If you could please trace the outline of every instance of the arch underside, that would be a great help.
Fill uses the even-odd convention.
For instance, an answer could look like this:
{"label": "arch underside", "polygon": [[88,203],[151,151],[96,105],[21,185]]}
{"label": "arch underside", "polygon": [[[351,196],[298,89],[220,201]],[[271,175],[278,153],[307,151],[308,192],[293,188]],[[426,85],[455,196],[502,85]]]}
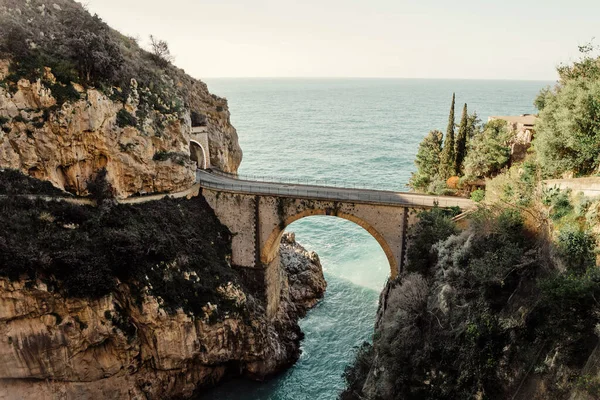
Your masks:
{"label": "arch underside", "polygon": [[261,249],[260,259],[262,264],[267,265],[273,261],[277,255],[282,235],[287,227],[294,222],[303,218],[311,216],[325,215],[338,217],[355,223],[371,234],[379,244],[387,257],[390,267],[390,274],[392,279],[397,277],[399,269],[398,262],[391,248],[384,237],[370,224],[358,217],[350,214],[337,211],[333,213],[328,209],[309,209],[289,217],[279,226],[274,229]]}
{"label": "arch underside", "polygon": [[208,163],[206,152],[204,148],[201,143],[200,143],[195,140],[190,140],[190,157],[192,161],[195,161],[200,169],[207,169]]}

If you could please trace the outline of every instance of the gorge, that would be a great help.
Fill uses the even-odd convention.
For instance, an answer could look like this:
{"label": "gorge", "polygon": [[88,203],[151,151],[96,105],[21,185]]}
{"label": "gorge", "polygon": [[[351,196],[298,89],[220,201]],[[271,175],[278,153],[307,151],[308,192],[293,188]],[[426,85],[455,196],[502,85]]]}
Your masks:
{"label": "gorge", "polygon": [[[427,129],[447,125],[447,98],[455,91],[482,117],[536,112],[531,101],[547,82],[369,79],[209,79],[210,89],[156,55],[139,49],[136,40],[120,35],[70,0],[0,1],[0,92],[0,375],[0,399],[41,398],[135,398],[256,399],[457,398],[595,398],[597,368],[595,290],[597,277],[576,263],[592,268],[591,236],[578,230],[597,227],[598,203],[550,189],[531,220],[492,208],[474,216],[472,225],[457,228],[439,208],[412,219],[410,239],[422,238],[424,253],[409,252],[407,269],[395,280],[392,260],[403,259],[404,245],[375,240],[376,235],[345,219],[369,220],[357,205],[302,198],[283,202],[267,196],[199,190],[200,195],[128,205],[115,200],[145,200],[149,194],[181,192],[193,184],[199,158],[225,172],[262,176],[272,180],[350,181],[358,186],[402,192],[409,180],[418,146]],[[523,207],[534,196],[535,169],[526,164],[502,171],[485,193]],[[270,224],[261,234],[271,246],[242,241],[242,236],[259,230],[236,228],[262,216]],[[263,276],[250,269],[262,253],[272,256],[278,250],[282,265]],[[47,196],[72,198],[79,195],[95,200],[97,207],[37,198]],[[575,263],[566,262],[553,241],[573,244]],[[81,59],[79,37],[91,37],[93,60]],[[374,210],[397,228],[405,215]],[[549,272],[576,271],[539,288]]]}

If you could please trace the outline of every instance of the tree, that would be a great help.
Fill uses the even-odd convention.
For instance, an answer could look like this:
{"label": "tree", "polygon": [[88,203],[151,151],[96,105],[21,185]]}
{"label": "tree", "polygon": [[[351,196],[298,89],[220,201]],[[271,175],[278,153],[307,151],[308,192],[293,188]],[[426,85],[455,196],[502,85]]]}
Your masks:
{"label": "tree", "polygon": [[174,57],[171,55],[169,47],[167,42],[163,40],[159,40],[152,35],[150,35],[151,49],[152,47],[152,53],[156,61],[162,66],[166,66],[174,60]]}
{"label": "tree", "polygon": [[460,174],[462,170],[464,158],[466,157],[466,148],[468,132],[468,118],[467,105],[465,102],[462,114],[461,121],[456,139],[455,146],[455,158],[454,169],[456,174]]}
{"label": "tree", "polygon": [[417,167],[417,172],[412,174],[409,184],[413,189],[420,191],[426,191],[430,183],[438,176],[440,165],[440,157],[442,149],[443,133],[437,130],[433,130],[427,135],[420,144],[416,157],[415,163]]}
{"label": "tree", "polygon": [[75,12],[67,14],[65,18],[66,34],[63,43],[64,48],[61,50],[76,66],[81,79],[87,83],[110,82],[114,79],[124,63],[124,58],[118,45],[111,36],[109,27],[96,15],[83,18]]}
{"label": "tree", "polygon": [[[479,134],[483,130],[482,128],[481,121],[478,116],[476,112],[472,112],[474,113],[468,115],[467,122],[467,143],[474,137]],[[468,150],[468,145],[467,147],[467,152]]]}
{"label": "tree", "polygon": [[600,57],[591,57],[586,47],[581,60],[572,65],[559,67],[558,71],[561,78],[559,84],[551,90],[544,89],[536,101],[536,105],[541,108],[538,121],[536,123],[536,136],[533,143],[540,164],[546,175],[557,176],[565,172],[573,172],[577,175],[587,175],[597,172],[600,166],[600,154],[598,150],[600,146]]}
{"label": "tree", "polygon": [[454,115],[455,105],[455,94],[453,93],[445,141],[441,156],[440,174],[443,179],[446,179],[455,174],[454,164],[455,158],[455,146],[454,129],[455,119]]}
{"label": "tree", "polygon": [[489,177],[498,172],[507,165],[510,159],[510,148],[508,144],[510,133],[507,128],[506,122],[501,120],[495,120],[487,123],[483,132],[475,136],[469,144],[469,150],[464,161],[465,175],[474,178],[480,178]]}

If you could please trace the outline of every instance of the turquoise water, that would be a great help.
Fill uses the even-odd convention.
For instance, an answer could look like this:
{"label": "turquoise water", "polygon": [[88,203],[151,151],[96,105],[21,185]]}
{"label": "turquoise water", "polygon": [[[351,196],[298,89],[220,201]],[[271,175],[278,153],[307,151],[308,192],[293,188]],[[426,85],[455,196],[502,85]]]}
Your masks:
{"label": "turquoise water", "polygon": [[[550,82],[504,81],[370,79],[212,79],[207,81],[210,91],[229,99],[232,123],[237,127],[244,157],[239,173],[288,179],[344,181],[363,186],[394,190],[405,190],[410,174],[414,169],[413,160],[420,140],[432,129],[445,130],[452,93],[457,95],[457,120],[465,102],[485,120],[491,115],[515,115],[535,112],[532,103],[536,93]],[[296,232],[297,241],[320,254],[329,287],[324,300],[301,321],[301,326],[306,335],[302,345],[303,353],[298,363],[285,373],[265,383],[256,383],[239,380],[224,385],[199,398],[210,400],[333,400],[344,386],[341,376],[345,366],[353,359],[354,347],[371,338],[379,293],[389,274],[389,267],[384,254],[376,241],[366,231],[350,222],[332,217],[315,217],[294,222],[287,230]]]}

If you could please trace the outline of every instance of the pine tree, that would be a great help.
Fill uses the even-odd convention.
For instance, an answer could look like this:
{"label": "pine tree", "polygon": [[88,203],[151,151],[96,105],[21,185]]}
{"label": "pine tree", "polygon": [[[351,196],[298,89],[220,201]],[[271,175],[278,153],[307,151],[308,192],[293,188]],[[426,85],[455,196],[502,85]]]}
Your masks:
{"label": "pine tree", "polygon": [[463,162],[466,156],[466,147],[468,131],[468,119],[467,104],[465,103],[464,105],[459,128],[455,143],[455,155],[454,170],[457,175],[462,172]]}
{"label": "pine tree", "polygon": [[456,171],[454,167],[455,157],[455,147],[454,128],[455,120],[454,116],[455,104],[455,94],[453,94],[451,106],[444,145],[441,156],[440,174],[442,179],[446,179],[454,175]]}

